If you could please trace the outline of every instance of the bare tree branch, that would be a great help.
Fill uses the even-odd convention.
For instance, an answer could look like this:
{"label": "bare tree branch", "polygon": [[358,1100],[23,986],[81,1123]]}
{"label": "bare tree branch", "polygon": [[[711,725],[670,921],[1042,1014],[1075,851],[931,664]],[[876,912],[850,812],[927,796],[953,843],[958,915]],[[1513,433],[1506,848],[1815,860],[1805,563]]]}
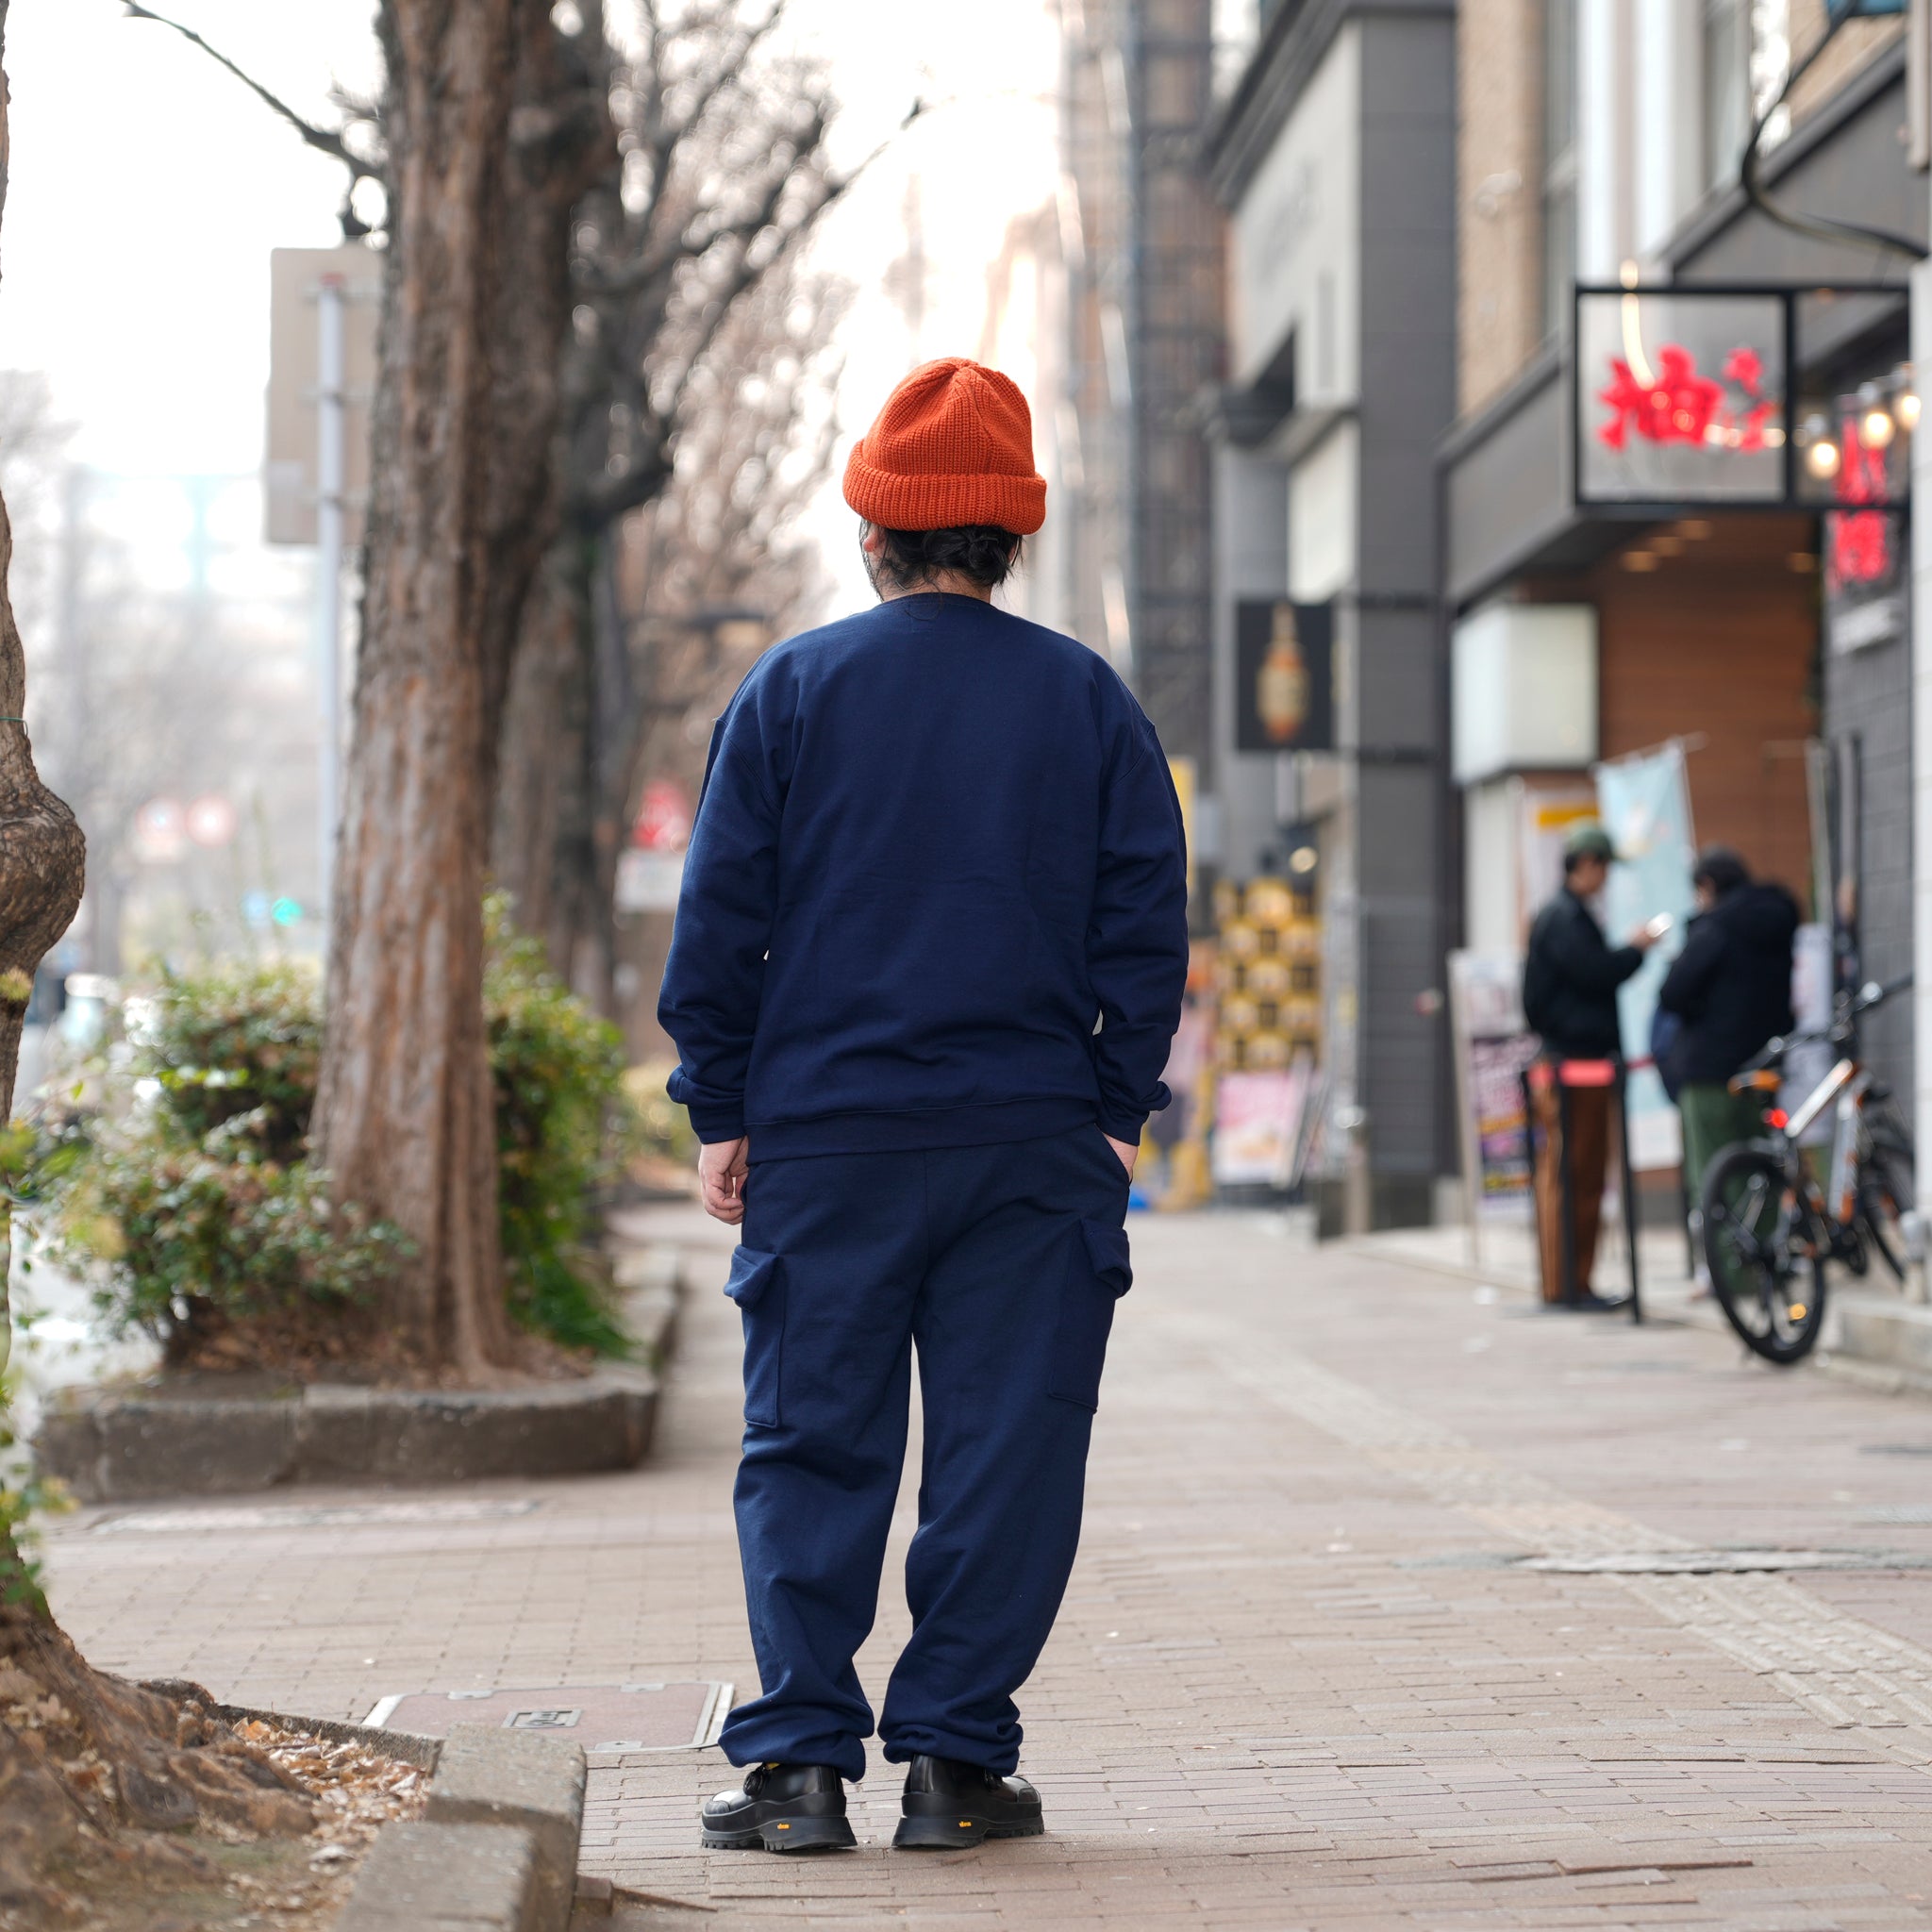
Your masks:
{"label": "bare tree branch", "polygon": [[368,179],[380,182],[384,177],[381,168],[350,150],[341,134],[312,123],[210,43],[201,34],[140,4],[140,0],[122,0],[126,15],[166,26],[192,43],[244,85],[300,134],[305,142],[346,166],[355,180]]}

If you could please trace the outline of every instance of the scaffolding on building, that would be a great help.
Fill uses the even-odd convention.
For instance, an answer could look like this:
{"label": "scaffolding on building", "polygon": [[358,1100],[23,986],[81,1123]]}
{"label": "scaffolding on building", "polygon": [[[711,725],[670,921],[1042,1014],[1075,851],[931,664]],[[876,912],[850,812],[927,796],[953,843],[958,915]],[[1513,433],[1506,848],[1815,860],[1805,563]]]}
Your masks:
{"label": "scaffolding on building", "polygon": [[1208,451],[1199,415],[1203,397],[1223,372],[1222,221],[1206,176],[1202,151],[1213,106],[1212,0],[1062,0],[1064,171],[1058,226],[1067,281],[1065,391],[1058,438],[1071,528],[1064,555],[1064,606],[1078,635],[1104,647],[1136,690],[1171,755],[1191,757],[1206,776],[1210,750],[1210,508]]}

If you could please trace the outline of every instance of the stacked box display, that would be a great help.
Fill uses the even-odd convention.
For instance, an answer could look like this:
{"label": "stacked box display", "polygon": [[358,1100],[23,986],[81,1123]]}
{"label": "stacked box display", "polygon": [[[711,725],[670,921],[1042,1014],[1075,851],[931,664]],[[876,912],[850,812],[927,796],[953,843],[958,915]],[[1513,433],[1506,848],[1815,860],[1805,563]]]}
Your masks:
{"label": "stacked box display", "polygon": [[1311,891],[1298,891],[1292,880],[1263,876],[1242,886],[1224,880],[1215,888],[1219,940],[1217,1060],[1223,1070],[1262,1071],[1285,1068],[1300,1054],[1320,1061],[1322,1009],[1320,969],[1323,939]]}

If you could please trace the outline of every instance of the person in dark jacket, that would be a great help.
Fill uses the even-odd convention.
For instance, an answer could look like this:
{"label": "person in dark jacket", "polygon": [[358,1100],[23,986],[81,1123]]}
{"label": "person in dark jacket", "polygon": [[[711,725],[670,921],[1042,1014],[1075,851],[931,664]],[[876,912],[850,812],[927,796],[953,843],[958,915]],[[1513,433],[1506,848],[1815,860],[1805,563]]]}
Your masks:
{"label": "person in dark jacket", "polygon": [[1636,973],[1658,932],[1642,926],[1623,946],[1611,948],[1591,903],[1602,890],[1617,855],[1606,830],[1592,820],[1575,826],[1565,841],[1563,888],[1537,914],[1525,954],[1524,991],[1524,1017],[1542,1041],[1543,1057],[1530,1074],[1537,1128],[1535,1181],[1543,1300],[1553,1304],[1565,1300],[1562,1206],[1566,1171],[1572,1206],[1571,1246],[1577,1287],[1587,1306],[1599,1230],[1609,1140],[1611,1086],[1568,1083],[1567,1110],[1558,1085],[1565,1063],[1613,1061],[1622,1052],[1617,990]]}
{"label": "person in dark jacket", "polygon": [[1754,1097],[1733,1095],[1725,1083],[1773,1038],[1794,1024],[1790,1000],[1794,939],[1800,914],[1791,895],[1777,884],[1753,881],[1742,858],[1729,848],[1710,846],[1701,854],[1692,875],[1699,911],[1689,924],[1685,945],[1658,989],[1658,1008],[1681,1022],[1665,1070],[1677,1099],[1683,1129],[1685,1182],[1693,1209],[1700,1201],[1703,1176],[1714,1154],[1735,1141],[1754,1138],[1761,1129],[1761,1106]]}
{"label": "person in dark jacket", "polygon": [[994,607],[990,597],[1045,513],[1024,399],[1004,375],[956,358],[919,368],[894,391],[845,473],[878,606],[777,646],[756,665],[719,723],[688,858],[658,1014],[681,1054],[671,1086],[699,1136],[705,1207],[742,1229],[726,1291],[743,1314],[746,1428],[735,1507],[761,1695],[733,1709],[720,1740],[744,1783],[704,1806],[705,1844],[778,1850],[853,1844],[841,1781],[862,1777],[874,1716],[852,1660],[871,1629],[907,1441],[910,1357],[917,1348],[924,1428],[918,1528],[906,1561],[912,1634],[890,1678],[879,1724],[887,1760],[909,1765],[896,1845],[946,1847],[1041,1830],[1040,1797],[1015,1772],[1023,1735],[1014,1698],[1052,1628],[1076,1550],[1089,1440],[1115,1304],[1132,1280],[1124,1224],[1132,1166],[1178,1023],[1188,967],[1185,855],[1178,800],[1155,729],[1104,657]]}

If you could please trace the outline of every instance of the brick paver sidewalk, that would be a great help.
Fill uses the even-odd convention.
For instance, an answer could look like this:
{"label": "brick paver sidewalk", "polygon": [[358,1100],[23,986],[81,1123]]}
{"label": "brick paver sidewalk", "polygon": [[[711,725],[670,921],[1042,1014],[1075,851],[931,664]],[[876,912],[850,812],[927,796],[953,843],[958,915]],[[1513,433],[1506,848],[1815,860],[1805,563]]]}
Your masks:
{"label": "brick paver sidewalk", "polygon": [[[1708,1332],[1560,1316],[1360,1250],[1295,1251],[1253,1219],[1137,1220],[1137,1287],[1124,1306],[1097,1429],[1085,1548],[1058,1632],[1022,1704],[1052,1836],[945,1856],[889,1854],[896,1783],[881,1764],[857,1805],[861,1854],[809,1861],[695,1851],[693,1804],[728,1779],[716,1753],[642,1755],[594,1774],[585,1862],[644,1892],[710,1909],[638,1908],[634,1926],[1351,1926],[1932,1927],[1932,1405],[1757,1367]],[[478,1522],[142,1535],[102,1531],[99,1512],[60,1524],[48,1541],[52,1595],[68,1626],[96,1662],[142,1674],[192,1674],[235,1700],[359,1717],[383,1692],[715,1675],[753,1684],[728,1507],[737,1426],[735,1314],[708,1291],[692,1296],[659,1454],[632,1476],[463,1491],[537,1507]],[[1708,1569],[1695,1550],[1743,1544],[1826,1551],[1840,1567],[1789,1575],[1624,1574],[1618,1567]],[[725,1233],[675,1215],[702,1288],[724,1278]],[[863,1674],[879,1688],[907,1620],[891,1578]]]}

